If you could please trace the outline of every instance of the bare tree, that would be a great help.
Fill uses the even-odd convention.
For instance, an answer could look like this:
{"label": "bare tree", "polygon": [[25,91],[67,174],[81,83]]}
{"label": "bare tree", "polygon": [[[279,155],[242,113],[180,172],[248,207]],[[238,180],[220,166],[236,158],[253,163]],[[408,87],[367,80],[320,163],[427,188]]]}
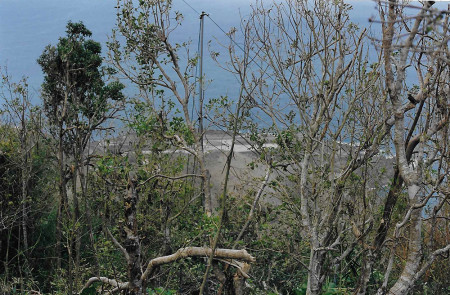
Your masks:
{"label": "bare tree", "polygon": [[20,168],[20,200],[21,208],[19,217],[20,219],[20,228],[18,238],[19,239],[17,251],[18,252],[20,280],[21,289],[24,290],[24,280],[23,276],[29,276],[31,268],[29,255],[31,248],[28,228],[30,226],[28,221],[31,210],[30,186],[30,182],[33,175],[32,158],[32,152],[38,140],[37,136],[39,133],[39,113],[37,108],[32,105],[29,95],[27,79],[23,78],[17,83],[13,82],[6,69],[1,71],[1,76],[2,80],[0,98],[4,99],[4,111],[9,119],[9,124],[15,128],[18,132],[19,152],[20,162],[15,164]]}
{"label": "bare tree", "polygon": [[[417,281],[441,254],[449,251],[450,244],[438,249],[424,249],[423,230],[424,207],[433,206],[432,216],[438,215],[443,205],[448,200],[448,154],[449,102],[448,26],[448,11],[441,12],[431,9],[434,1],[425,1],[422,7],[412,7],[400,1],[379,2],[380,17],[382,28],[382,45],[385,82],[394,117],[394,143],[399,177],[406,187],[408,208],[401,220],[395,226],[389,261],[385,274],[384,282],[377,294],[408,294]],[[408,225],[407,256],[401,274],[388,291],[388,283],[393,266],[396,249],[400,242],[399,237]],[[415,70],[418,86],[409,86],[407,76],[413,74],[407,69],[412,66]],[[405,7],[416,9],[417,14],[407,18]]]}
{"label": "bare tree", "polygon": [[[364,187],[362,191],[351,191],[353,177],[362,173],[361,168],[374,161],[385,141],[393,122],[388,120],[389,112],[381,95],[377,60],[370,61],[367,55],[366,32],[350,22],[348,13],[350,6],[340,1],[289,1],[285,3],[267,6],[259,1],[253,8],[253,12],[248,21],[250,28],[246,37],[250,40],[254,62],[251,72],[242,82],[248,90],[258,89],[247,93],[254,102],[253,112],[262,118],[261,122],[271,122],[265,126],[261,123],[259,129],[274,132],[279,145],[278,154],[275,158],[289,168],[287,173],[291,183],[287,190],[287,200],[293,213],[301,217],[301,231],[311,247],[308,265],[307,294],[320,294],[328,269],[325,264],[339,264],[368,232],[373,222],[370,212],[371,208]],[[363,194],[364,212],[360,215],[354,214],[354,197]],[[336,256],[331,253],[339,252],[346,244],[349,250]],[[233,55],[230,63],[239,63],[239,59]],[[352,227],[360,234],[352,234],[348,232]]]}
{"label": "bare tree", "polygon": [[[391,1],[379,3],[383,38],[381,52],[375,60],[373,47],[366,56],[367,35],[350,22],[348,15],[349,6],[343,2],[305,1],[291,1],[281,4],[266,5],[258,1],[244,27],[251,26],[250,34],[245,30],[245,38],[250,39],[254,63],[245,81],[240,80],[245,84],[254,103],[253,113],[260,126],[255,128],[258,135],[262,130],[275,132],[279,146],[277,160],[288,165],[290,188],[285,189],[285,200],[294,213],[301,217],[301,230],[311,246],[308,269],[307,294],[318,294],[327,275],[355,250],[362,261],[361,274],[355,293],[365,294],[374,263],[387,246],[391,245],[391,254],[380,293],[387,288],[400,235],[409,222],[408,257],[402,274],[391,290],[391,294],[406,294],[430,266],[448,247],[434,249],[427,262],[422,262],[423,209],[432,206],[433,216],[445,217],[440,212],[448,197],[444,188],[447,182],[448,110],[448,12],[431,10],[431,2],[425,2],[423,9]],[[409,207],[395,228],[390,240],[392,213],[404,188],[409,194]],[[372,177],[386,168],[393,172],[394,179],[391,185],[381,179],[379,185]],[[408,68],[413,64],[419,85],[406,87]],[[230,64],[236,66],[240,64],[238,46],[233,46]],[[391,146],[395,147],[397,163],[393,168],[387,162]],[[402,13],[404,7],[411,7],[420,13],[409,18]],[[383,215],[379,220],[375,212],[383,199]],[[390,187],[386,194],[378,186]],[[376,232],[372,232],[374,222],[378,224]],[[394,134],[393,143],[389,141],[392,130]],[[380,84],[384,79],[386,88]]]}

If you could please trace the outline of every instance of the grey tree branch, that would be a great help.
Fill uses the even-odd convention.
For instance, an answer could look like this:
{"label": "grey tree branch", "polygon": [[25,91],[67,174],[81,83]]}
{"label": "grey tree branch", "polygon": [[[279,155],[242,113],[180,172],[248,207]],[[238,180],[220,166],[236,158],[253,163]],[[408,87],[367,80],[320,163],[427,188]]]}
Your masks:
{"label": "grey tree branch", "polygon": [[81,292],[86,289],[96,282],[102,282],[103,284],[107,284],[113,287],[124,290],[127,289],[128,289],[129,284],[128,282],[122,283],[115,281],[117,280],[106,278],[108,277],[91,277],[86,283],[79,293],[79,294],[83,293]]}
{"label": "grey tree branch", "polygon": [[[187,248],[182,248],[173,254],[165,256],[159,257],[153,259],[149,262],[145,271],[142,275],[141,279],[145,281],[152,272],[156,266],[158,266],[174,262],[178,260],[183,259],[189,257],[209,257],[212,253],[213,249],[206,247],[185,247]],[[254,262],[256,261],[255,257],[251,256],[246,250],[218,249],[220,248],[214,250],[214,258],[228,259],[232,259],[241,260],[247,262]]]}
{"label": "grey tree branch", "polygon": [[106,231],[108,235],[114,244],[121,250],[124,255],[127,262],[128,262],[130,258],[128,253],[124,247],[117,241],[108,228],[106,228]]}
{"label": "grey tree branch", "polygon": [[238,245],[237,244],[241,239],[251,220],[253,216],[254,212],[254,211],[265,188],[266,187],[271,173],[272,167],[268,167],[264,180],[261,185],[261,186],[258,191],[257,195],[256,195],[246,221],[240,232],[233,245],[233,249],[234,248]]}

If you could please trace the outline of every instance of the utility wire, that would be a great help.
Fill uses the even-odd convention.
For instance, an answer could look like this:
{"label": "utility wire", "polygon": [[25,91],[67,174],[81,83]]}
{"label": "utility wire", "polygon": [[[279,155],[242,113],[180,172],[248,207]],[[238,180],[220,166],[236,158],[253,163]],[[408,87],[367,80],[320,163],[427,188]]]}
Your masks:
{"label": "utility wire", "polygon": [[[245,55],[245,50],[228,34],[226,32],[218,23],[211,18],[209,14],[205,15],[212,21],[214,25],[222,31],[231,41],[237,48],[241,50],[244,55]],[[269,74],[267,78],[273,82],[276,87],[284,88],[279,84],[279,83],[273,76]],[[255,58],[252,58],[248,64],[254,63],[263,73],[266,72],[261,65],[256,62],[255,63]],[[196,13],[199,15],[201,14],[194,8],[184,0],[181,0]],[[200,32],[199,30],[198,48],[197,55],[198,55],[200,48]],[[194,113],[195,105],[195,98],[193,101],[192,115]],[[235,75],[235,79],[236,79],[238,83],[243,83],[238,79]],[[259,53],[255,52],[256,56],[260,58]],[[197,65],[196,70],[196,77],[197,75],[198,67],[198,63]],[[197,80],[195,83],[195,90],[197,87]]]}
{"label": "utility wire", "polygon": [[244,53],[245,53],[245,50],[235,41],[233,39],[230,35],[225,32],[225,30],[220,27],[209,15],[208,13],[207,17],[222,31],[236,46]]}
{"label": "utility wire", "polygon": [[187,5],[194,11],[198,14],[201,14],[199,12],[184,0],[181,0]]}
{"label": "utility wire", "polygon": [[[243,53],[245,53],[244,49],[235,41],[234,41],[232,37],[226,33],[226,31],[219,26],[210,16],[211,15],[207,14],[206,15],[215,25],[216,26],[233,42]],[[198,14],[200,14],[199,12],[188,3],[184,0],[182,0],[185,4],[191,8],[192,10]]]}
{"label": "utility wire", "polygon": [[[217,22],[213,20],[209,14],[206,14],[206,15],[213,23],[218,28],[231,40],[231,42],[245,54],[245,50],[228,34],[226,32]],[[200,14],[199,12],[184,0],[182,0],[185,4],[191,8],[192,10],[198,14]],[[268,75],[268,78],[274,82],[277,86],[280,86],[276,80],[270,75]],[[264,72],[264,69],[257,63],[256,63],[253,58],[251,62],[253,62],[255,63],[258,68]],[[260,57],[258,53],[256,51],[256,56]]]}

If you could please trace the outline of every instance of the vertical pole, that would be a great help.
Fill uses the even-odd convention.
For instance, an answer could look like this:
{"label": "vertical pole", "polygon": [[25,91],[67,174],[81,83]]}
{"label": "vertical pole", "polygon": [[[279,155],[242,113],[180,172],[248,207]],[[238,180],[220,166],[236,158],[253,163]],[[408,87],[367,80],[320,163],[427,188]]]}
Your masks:
{"label": "vertical pole", "polygon": [[200,16],[200,61],[199,72],[200,70],[199,79],[200,84],[199,89],[199,127],[200,139],[201,149],[202,153],[204,151],[203,120],[203,113],[204,91],[203,70],[203,42],[204,20],[204,16],[208,14],[203,11]]}
{"label": "vertical pole", "polygon": [[[200,49],[199,82],[200,86],[199,87],[199,128],[202,157],[204,156],[204,146],[203,113],[204,92],[203,69],[203,44],[204,22],[204,16],[207,15],[203,10],[200,16]],[[210,203],[209,196],[206,192],[205,187],[205,182],[207,182],[208,177],[208,173],[206,169],[206,173],[202,179],[202,186],[204,197],[204,202],[205,210],[207,214],[211,204]],[[205,294],[203,292],[207,283],[205,279],[204,280],[200,288],[200,294],[203,295]],[[209,270],[209,264],[206,269]],[[207,274],[205,272],[205,277],[206,279]]]}

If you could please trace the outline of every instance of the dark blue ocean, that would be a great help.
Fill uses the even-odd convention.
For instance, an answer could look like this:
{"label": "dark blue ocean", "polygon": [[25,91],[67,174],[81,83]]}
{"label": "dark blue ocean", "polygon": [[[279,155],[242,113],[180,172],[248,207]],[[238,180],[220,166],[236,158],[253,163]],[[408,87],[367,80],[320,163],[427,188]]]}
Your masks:
{"label": "dark blue ocean", "polygon": [[[93,32],[93,39],[102,43],[104,53],[106,49],[105,44],[115,25],[116,0],[0,0],[0,64],[2,68],[7,66],[9,74],[15,79],[20,79],[23,75],[28,77],[30,88],[30,92],[35,102],[39,101],[39,87],[43,80],[42,72],[36,61],[47,44],[57,44],[59,37],[64,36],[66,23],[70,20],[74,22],[81,21]],[[184,20],[181,26],[173,33],[173,40],[179,42],[192,40],[191,50],[197,51],[199,27],[199,13],[204,10],[211,17],[205,19],[204,44],[205,44],[204,73],[209,82],[206,84],[205,97],[218,97],[224,95],[235,96],[238,92],[239,85],[234,77],[218,67],[209,55],[208,43],[211,50],[223,52],[219,59],[226,61],[226,55],[219,43],[229,44],[228,38],[221,29],[227,32],[233,27],[239,28],[241,17],[245,18],[250,12],[250,6],[256,0],[173,0],[173,9],[180,12],[184,15]],[[353,21],[359,23],[363,26],[368,25],[368,18],[376,13],[374,1],[349,1],[354,7],[352,14]],[[216,21],[217,25],[210,20]]]}

